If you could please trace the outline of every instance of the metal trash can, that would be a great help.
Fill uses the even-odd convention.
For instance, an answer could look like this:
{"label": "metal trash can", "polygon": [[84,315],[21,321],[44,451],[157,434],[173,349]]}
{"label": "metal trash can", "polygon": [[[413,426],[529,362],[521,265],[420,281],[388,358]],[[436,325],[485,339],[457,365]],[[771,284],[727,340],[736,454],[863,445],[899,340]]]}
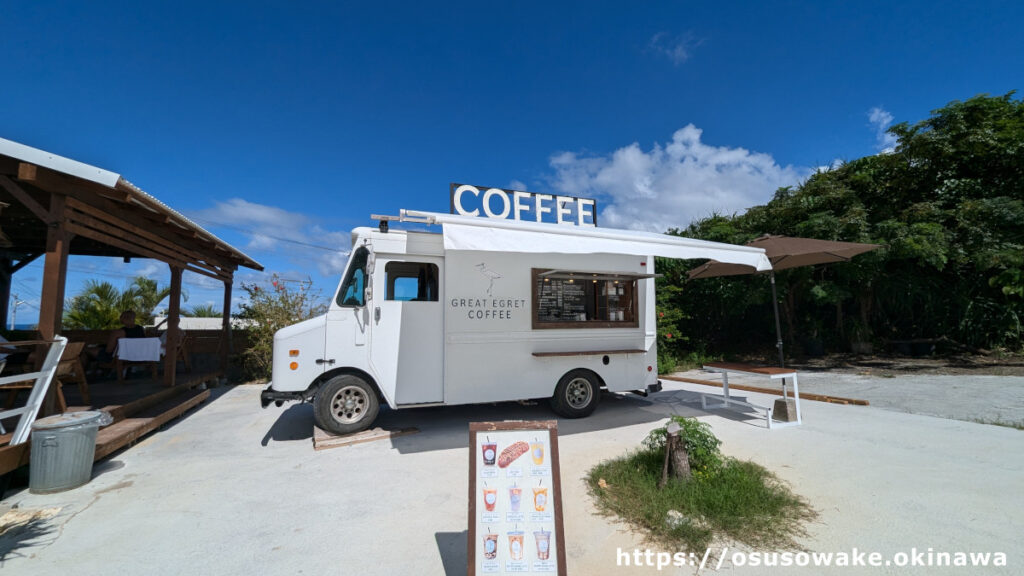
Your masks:
{"label": "metal trash can", "polygon": [[40,419],[32,424],[29,490],[33,493],[40,494],[55,493],[79,487],[90,481],[95,452],[95,444],[98,428],[106,415],[93,410],[56,415]]}

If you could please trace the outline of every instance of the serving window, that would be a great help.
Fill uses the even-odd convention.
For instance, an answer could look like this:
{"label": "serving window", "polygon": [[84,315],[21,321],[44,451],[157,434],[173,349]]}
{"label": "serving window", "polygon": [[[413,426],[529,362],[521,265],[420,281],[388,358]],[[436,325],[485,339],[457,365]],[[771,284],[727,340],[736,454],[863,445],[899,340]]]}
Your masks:
{"label": "serving window", "polygon": [[610,328],[638,326],[637,305],[637,277],[623,274],[539,269],[533,269],[533,329],[560,328]]}

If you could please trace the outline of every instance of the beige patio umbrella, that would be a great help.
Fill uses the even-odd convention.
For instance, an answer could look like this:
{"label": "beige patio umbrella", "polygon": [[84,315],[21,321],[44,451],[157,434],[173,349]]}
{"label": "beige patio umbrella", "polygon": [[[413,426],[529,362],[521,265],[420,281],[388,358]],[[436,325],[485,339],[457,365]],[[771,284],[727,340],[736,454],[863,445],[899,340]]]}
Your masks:
{"label": "beige patio umbrella", "polygon": [[[778,352],[780,366],[784,366],[783,344],[780,324],[774,271],[806,266],[847,261],[860,254],[879,248],[879,244],[853,243],[784,236],[764,235],[745,244],[748,246],[762,248],[772,264],[770,275],[777,341],[776,345]],[[689,279],[694,279],[757,273],[754,268],[742,265],[721,263],[712,260],[688,272]]]}

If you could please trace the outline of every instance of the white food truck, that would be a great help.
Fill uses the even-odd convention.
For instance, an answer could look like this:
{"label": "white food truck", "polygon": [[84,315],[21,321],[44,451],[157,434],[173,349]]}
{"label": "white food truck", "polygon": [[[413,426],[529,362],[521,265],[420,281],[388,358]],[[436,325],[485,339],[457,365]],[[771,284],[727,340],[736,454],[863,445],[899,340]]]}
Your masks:
{"label": "white food truck", "polygon": [[[263,407],[288,401],[313,402],[317,426],[334,433],[351,433],[371,426],[382,402],[394,409],[548,398],[555,413],[570,418],[587,416],[596,409],[602,389],[612,392],[659,390],[657,374],[654,256],[684,259],[710,259],[768,270],[771,265],[761,249],[642,232],[475,217],[403,210],[398,217],[375,216],[380,228],[359,227],[352,231],[352,249],[346,271],[326,314],[279,330],[274,337],[272,383],[260,396]],[[439,225],[441,232],[389,229],[389,221]]]}

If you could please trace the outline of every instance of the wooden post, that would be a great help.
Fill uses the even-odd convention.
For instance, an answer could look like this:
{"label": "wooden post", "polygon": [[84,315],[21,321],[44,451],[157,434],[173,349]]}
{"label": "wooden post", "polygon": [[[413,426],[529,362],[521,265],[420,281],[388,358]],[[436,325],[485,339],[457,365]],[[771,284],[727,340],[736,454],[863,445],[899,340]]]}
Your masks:
{"label": "wooden post", "polygon": [[224,297],[222,309],[222,328],[220,352],[220,368],[223,378],[227,378],[229,358],[231,353],[232,341],[231,324],[230,320],[231,316],[231,300],[233,280],[233,274],[232,279],[224,281]]}
{"label": "wooden post", "polygon": [[180,339],[179,334],[180,302],[181,298],[182,268],[170,265],[171,280],[168,311],[166,347],[164,361],[164,385],[170,387],[175,385],[176,368],[178,347]]}
{"label": "wooden post", "polygon": [[[69,249],[72,236],[65,228],[64,216],[65,206],[65,195],[51,194],[46,249],[38,329],[43,340],[52,340],[61,330]],[[41,417],[55,413],[57,409],[57,386],[50,386],[41,409]],[[46,346],[39,346],[36,352],[36,369],[40,368],[46,352]]]}
{"label": "wooden post", "polygon": [[12,259],[5,257],[0,260],[0,300],[0,328],[4,329],[8,328],[11,287],[12,275]]}
{"label": "wooden post", "polygon": [[688,455],[685,445],[685,438],[679,435],[681,428],[677,422],[671,422],[667,427],[665,450],[665,458],[662,476],[659,486],[664,487],[668,480],[670,469],[672,476],[682,479],[688,479],[691,475],[691,471],[688,460]]}

